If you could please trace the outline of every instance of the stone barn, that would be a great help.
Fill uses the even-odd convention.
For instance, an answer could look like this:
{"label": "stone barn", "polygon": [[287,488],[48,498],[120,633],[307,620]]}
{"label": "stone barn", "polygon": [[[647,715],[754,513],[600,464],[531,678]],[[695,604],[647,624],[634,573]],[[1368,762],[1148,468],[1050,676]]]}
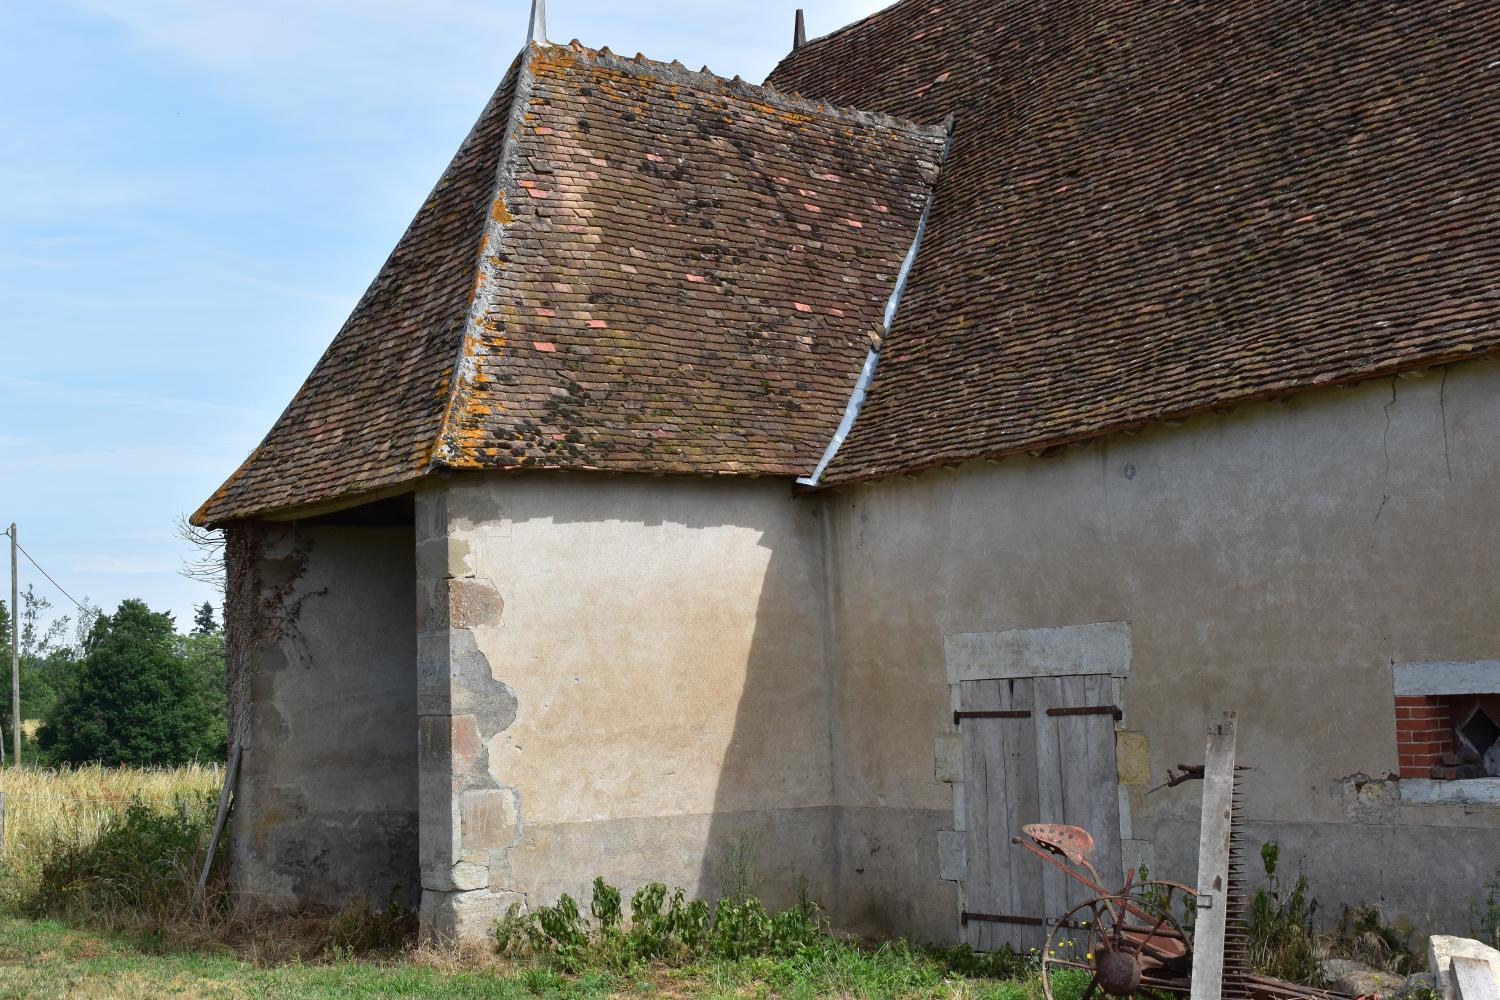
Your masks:
{"label": "stone barn", "polygon": [[477,937],[512,903],[549,903],[602,875],[628,889],[658,879],[709,896],[730,871],[776,903],[805,881],[843,928],[975,943],[1025,942],[1057,903],[1038,862],[1008,845],[1022,823],[1045,820],[1088,827],[1111,883],[1129,866],[1190,882],[1196,870],[1197,792],[1151,790],[1175,763],[1201,760],[1204,725],[1224,708],[1240,711],[1245,831],[1305,870],[1325,907],[1374,900],[1423,929],[1456,925],[1500,860],[1500,311],[1500,8],[1477,2],[907,0],[794,49],[762,85],[546,39],[542,19],[374,282],[266,439],[195,516],[228,534],[232,738],[244,753],[230,840],[234,880],[247,898],[275,905],[395,898],[420,907],[428,933]]}

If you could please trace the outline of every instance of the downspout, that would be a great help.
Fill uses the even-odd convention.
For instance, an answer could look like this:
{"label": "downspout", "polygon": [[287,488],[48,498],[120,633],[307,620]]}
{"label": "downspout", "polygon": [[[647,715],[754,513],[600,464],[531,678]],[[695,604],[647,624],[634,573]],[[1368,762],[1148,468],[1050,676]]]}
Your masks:
{"label": "downspout", "polygon": [[[862,408],[878,365],[881,347],[889,334],[920,248],[936,195],[936,184],[927,198],[913,241],[903,262],[885,309],[880,335],[869,351],[840,423],[812,474],[795,480],[799,486],[814,487],[818,485],[827,467],[835,457],[851,430]],[[953,116],[949,115],[947,122],[947,134],[939,163],[940,168],[945,163],[952,145]]]}

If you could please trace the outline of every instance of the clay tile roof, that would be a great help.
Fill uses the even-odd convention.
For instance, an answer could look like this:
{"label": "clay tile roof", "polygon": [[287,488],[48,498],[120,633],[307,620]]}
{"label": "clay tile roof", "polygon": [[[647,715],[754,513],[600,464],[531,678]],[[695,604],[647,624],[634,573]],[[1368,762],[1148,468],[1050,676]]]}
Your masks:
{"label": "clay tile roof", "polygon": [[1287,0],[1082,2],[1078,0],[907,0],[791,54],[770,77],[777,88],[927,122],[955,114],[953,143],[924,242],[866,405],[825,481],[845,482],[969,459],[1033,451],[1226,405],[1445,363],[1500,350],[1500,4],[1493,3]]}
{"label": "clay tile roof", "polygon": [[668,64],[626,59],[576,46],[530,47],[503,84],[371,288],[265,441],[194,518],[213,524],[334,502],[404,484],[435,469],[549,468],[697,474],[797,475],[813,468],[842,415],[936,176],[947,131],[874,114],[846,111]]}

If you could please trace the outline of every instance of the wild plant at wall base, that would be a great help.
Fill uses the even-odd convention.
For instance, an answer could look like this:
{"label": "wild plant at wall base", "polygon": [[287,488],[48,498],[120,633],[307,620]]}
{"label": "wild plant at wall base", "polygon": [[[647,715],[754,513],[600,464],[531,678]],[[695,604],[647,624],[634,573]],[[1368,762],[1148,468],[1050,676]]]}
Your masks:
{"label": "wild plant at wall base", "polygon": [[1469,909],[1470,935],[1492,947],[1500,949],[1500,867],[1483,885],[1483,895],[1471,899]]}

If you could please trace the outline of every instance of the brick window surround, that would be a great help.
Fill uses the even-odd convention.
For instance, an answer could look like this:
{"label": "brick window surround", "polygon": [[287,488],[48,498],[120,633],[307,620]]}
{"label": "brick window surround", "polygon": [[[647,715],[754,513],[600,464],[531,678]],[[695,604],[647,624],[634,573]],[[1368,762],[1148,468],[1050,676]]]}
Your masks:
{"label": "brick window surround", "polygon": [[1435,661],[1392,664],[1399,777],[1403,779],[1428,779],[1443,782],[1486,777],[1487,768],[1491,784],[1500,779],[1494,772],[1495,731],[1500,721],[1500,660],[1475,661]]}
{"label": "brick window surround", "polygon": [[1431,778],[1434,767],[1442,765],[1444,756],[1455,753],[1454,720],[1449,697],[1438,695],[1396,695],[1395,700],[1396,726],[1399,772],[1400,778]]}

